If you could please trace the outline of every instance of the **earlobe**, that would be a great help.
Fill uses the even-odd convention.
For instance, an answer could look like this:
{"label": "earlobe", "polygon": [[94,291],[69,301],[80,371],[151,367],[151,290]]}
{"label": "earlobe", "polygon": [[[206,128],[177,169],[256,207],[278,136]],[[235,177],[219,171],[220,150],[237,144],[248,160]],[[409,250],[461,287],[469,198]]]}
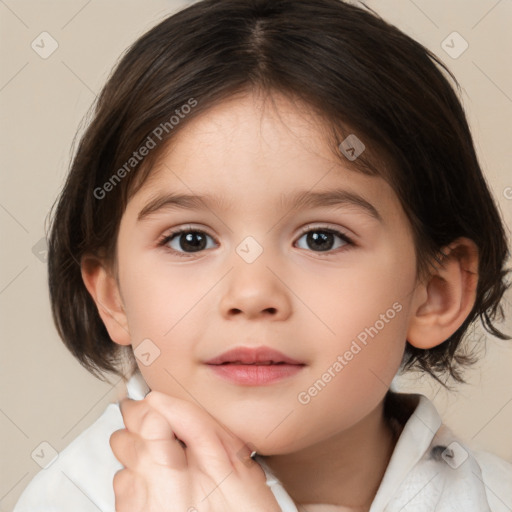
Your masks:
{"label": "earlobe", "polygon": [[81,270],[82,278],[87,289],[95,303],[99,314],[112,340],[121,345],[130,345],[131,341],[129,333],[126,314],[117,282],[101,261],[95,257],[83,256],[81,263]]}
{"label": "earlobe", "polygon": [[419,285],[415,293],[418,298],[415,305],[407,334],[407,341],[416,348],[425,349],[431,348],[444,342],[462,325],[474,306],[478,281],[478,248],[473,241],[462,236],[450,244],[442,252],[444,257],[430,277],[427,283]]}

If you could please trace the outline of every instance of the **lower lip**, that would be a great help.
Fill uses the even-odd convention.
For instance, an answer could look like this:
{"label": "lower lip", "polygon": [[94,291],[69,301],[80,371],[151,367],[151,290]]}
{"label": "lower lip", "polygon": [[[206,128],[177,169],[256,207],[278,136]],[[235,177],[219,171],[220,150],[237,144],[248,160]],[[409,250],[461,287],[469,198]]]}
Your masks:
{"label": "lower lip", "polygon": [[219,376],[235,383],[245,385],[251,385],[256,386],[276,382],[285,378],[295,375],[302,369],[304,365],[281,364],[265,365],[221,364],[223,365],[209,365]]}

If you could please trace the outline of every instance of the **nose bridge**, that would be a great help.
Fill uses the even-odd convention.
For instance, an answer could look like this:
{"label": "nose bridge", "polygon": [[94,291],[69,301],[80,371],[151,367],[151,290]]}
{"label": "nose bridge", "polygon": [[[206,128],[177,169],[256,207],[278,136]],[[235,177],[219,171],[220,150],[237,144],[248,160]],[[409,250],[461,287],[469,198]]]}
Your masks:
{"label": "nose bridge", "polygon": [[[277,317],[288,316],[290,308],[290,301],[285,286],[278,276],[279,272],[278,250],[258,241],[255,236],[247,235],[235,248],[230,266],[232,270],[228,275],[228,284],[225,288],[221,303],[222,313],[228,315],[243,313],[249,317],[253,317],[265,314],[271,314]],[[263,238],[268,241],[271,237]]]}

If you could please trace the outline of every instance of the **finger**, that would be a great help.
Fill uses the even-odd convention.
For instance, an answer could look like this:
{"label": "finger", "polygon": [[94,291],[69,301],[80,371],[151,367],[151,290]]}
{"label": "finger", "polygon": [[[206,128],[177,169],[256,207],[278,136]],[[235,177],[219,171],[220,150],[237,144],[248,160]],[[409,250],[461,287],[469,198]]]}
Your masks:
{"label": "finger", "polygon": [[184,451],[182,443],[177,438],[167,420],[144,400],[137,401],[126,399],[121,402],[120,406],[127,429],[143,438],[156,441],[161,439],[162,443],[152,443],[147,445],[153,459],[157,464],[166,464],[176,469],[180,469],[184,468],[188,465],[187,456]]}
{"label": "finger", "polygon": [[120,403],[120,407],[124,422],[126,427],[129,431],[137,433],[147,439],[171,439],[175,438],[174,432],[166,419],[159,412],[154,409],[144,400],[133,400],[125,398]]}
{"label": "finger", "polygon": [[110,446],[114,455],[121,464],[126,468],[135,469],[138,461],[140,457],[137,451],[141,449],[137,444],[139,443],[138,436],[124,429],[122,430],[118,430],[112,433],[109,440]]}
{"label": "finger", "polygon": [[110,437],[110,445],[115,456],[122,465],[137,472],[141,473],[148,469],[153,464],[159,465],[178,470],[186,468],[188,464],[186,455],[183,449],[175,439],[157,440],[147,440],[134,433],[124,430],[117,430]]}
{"label": "finger", "polygon": [[227,433],[220,425],[208,412],[192,403],[157,391],[150,391],[144,400],[167,420],[177,437],[185,443],[189,465],[193,462],[197,465],[201,466],[204,471],[215,476],[224,478],[227,473],[233,470],[233,463],[232,459],[243,444],[236,436]]}
{"label": "finger", "polygon": [[116,472],[113,478],[113,488],[115,496],[115,512],[143,512],[147,499],[147,489],[145,483],[135,473],[128,469],[123,469]]}

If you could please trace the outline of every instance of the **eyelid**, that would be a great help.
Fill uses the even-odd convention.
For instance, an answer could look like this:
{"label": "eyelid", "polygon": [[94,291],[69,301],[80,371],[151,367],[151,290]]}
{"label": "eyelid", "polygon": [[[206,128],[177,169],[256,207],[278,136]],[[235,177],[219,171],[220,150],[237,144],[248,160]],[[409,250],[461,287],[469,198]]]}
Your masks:
{"label": "eyelid", "polygon": [[185,232],[200,232],[205,234],[211,237],[217,244],[219,243],[216,237],[212,234],[204,227],[190,224],[185,224],[175,228],[171,228],[162,235],[161,236],[158,241],[158,245],[162,245],[165,240]]}
{"label": "eyelid", "polygon": [[358,245],[354,241],[358,238],[354,235],[352,235],[350,231],[344,228],[337,226],[331,226],[327,223],[321,223],[318,225],[314,225],[313,223],[307,225],[302,228],[299,234],[299,238],[310,231],[314,230],[325,231],[337,234],[349,244],[354,246]]}
{"label": "eyelid", "polygon": [[320,223],[316,224],[311,222],[299,230],[301,235],[315,229],[320,230],[329,230],[341,233],[348,237],[351,236],[347,232],[347,230],[338,226],[331,225],[328,223]]}

